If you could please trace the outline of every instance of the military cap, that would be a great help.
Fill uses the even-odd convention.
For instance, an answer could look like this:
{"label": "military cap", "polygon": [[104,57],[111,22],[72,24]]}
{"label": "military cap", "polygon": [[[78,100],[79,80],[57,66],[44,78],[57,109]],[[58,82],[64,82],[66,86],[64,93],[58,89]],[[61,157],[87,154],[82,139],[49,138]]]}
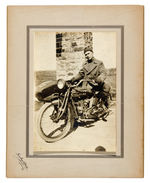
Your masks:
{"label": "military cap", "polygon": [[85,47],[84,52],[85,54],[88,50],[89,51],[93,52],[93,48],[91,47]]}

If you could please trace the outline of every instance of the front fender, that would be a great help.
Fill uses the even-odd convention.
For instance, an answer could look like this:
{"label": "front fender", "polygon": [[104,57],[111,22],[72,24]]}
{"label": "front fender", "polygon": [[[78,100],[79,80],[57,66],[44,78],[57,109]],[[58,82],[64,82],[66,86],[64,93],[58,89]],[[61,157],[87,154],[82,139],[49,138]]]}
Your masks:
{"label": "front fender", "polygon": [[72,104],[73,103],[69,103],[68,106],[69,109],[70,107],[70,118],[71,128],[73,128],[74,127],[75,119],[77,119],[77,117],[76,110]]}

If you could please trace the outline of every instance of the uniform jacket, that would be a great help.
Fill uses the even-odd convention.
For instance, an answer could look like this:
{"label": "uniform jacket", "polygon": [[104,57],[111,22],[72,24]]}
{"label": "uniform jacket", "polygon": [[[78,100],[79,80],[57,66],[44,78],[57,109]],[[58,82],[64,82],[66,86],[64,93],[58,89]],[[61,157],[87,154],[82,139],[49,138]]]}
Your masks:
{"label": "uniform jacket", "polygon": [[91,62],[86,61],[83,65],[83,67],[79,72],[74,78],[74,81],[82,79],[82,78],[87,79],[92,79],[96,81],[97,83],[101,83],[104,82],[107,76],[107,72],[103,63],[103,62],[98,60],[93,57]]}

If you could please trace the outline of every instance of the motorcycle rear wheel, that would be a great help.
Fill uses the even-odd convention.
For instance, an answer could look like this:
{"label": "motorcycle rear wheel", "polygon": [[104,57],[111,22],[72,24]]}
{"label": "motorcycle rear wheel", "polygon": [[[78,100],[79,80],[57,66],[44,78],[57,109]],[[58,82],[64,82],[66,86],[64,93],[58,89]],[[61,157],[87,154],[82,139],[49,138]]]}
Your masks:
{"label": "motorcycle rear wheel", "polygon": [[55,109],[58,105],[58,101],[56,101],[49,103],[45,103],[41,108],[39,112],[38,118],[37,121],[37,129],[39,134],[41,138],[47,142],[52,143],[58,141],[67,135],[71,129],[72,126],[71,121],[71,114],[70,107],[68,107],[66,115],[67,117],[67,119],[63,119],[58,121],[57,123],[52,120],[50,116],[52,115],[52,113],[56,112]]}

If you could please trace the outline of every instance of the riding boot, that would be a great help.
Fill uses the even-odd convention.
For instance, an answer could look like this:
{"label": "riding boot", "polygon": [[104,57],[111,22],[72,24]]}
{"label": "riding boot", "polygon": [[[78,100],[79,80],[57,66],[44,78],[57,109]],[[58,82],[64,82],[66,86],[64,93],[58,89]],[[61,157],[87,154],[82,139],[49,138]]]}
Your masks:
{"label": "riding boot", "polygon": [[97,115],[96,114],[97,110],[97,106],[98,98],[96,97],[94,97],[92,103],[92,105],[87,112],[87,117],[93,119],[97,119]]}
{"label": "riding boot", "polygon": [[107,109],[110,107],[110,93],[106,92],[103,92],[102,100],[104,104]]}

